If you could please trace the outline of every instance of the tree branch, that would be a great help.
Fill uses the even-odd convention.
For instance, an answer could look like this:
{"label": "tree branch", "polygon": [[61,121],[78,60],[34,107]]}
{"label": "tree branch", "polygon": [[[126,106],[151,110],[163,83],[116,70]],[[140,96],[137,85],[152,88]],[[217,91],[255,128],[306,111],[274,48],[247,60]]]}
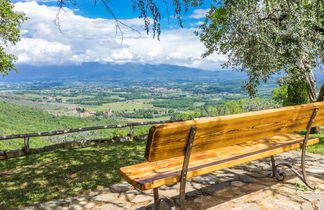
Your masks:
{"label": "tree branch", "polygon": [[111,9],[108,4],[110,3],[110,0],[101,0],[107,10],[113,18],[115,20],[116,24],[116,34],[117,36],[117,31],[119,31],[121,35],[122,40],[123,38],[123,32],[120,26],[121,25],[122,25],[141,35],[141,33],[139,31],[132,27],[119,20]]}
{"label": "tree branch", "polygon": [[324,33],[324,28],[317,25],[315,25],[314,28],[314,30],[319,32]]}
{"label": "tree branch", "polygon": [[[127,0],[132,3],[132,8],[134,13],[137,8],[139,11],[139,18],[143,19],[144,23],[145,30],[148,34],[150,30],[152,30],[153,38],[156,36],[158,40],[161,33],[161,15],[159,7],[160,3],[158,0]],[[169,23],[170,12],[169,7],[172,3],[174,10],[173,17],[179,21],[179,26],[183,28],[181,15],[183,11],[186,13],[190,7],[195,7],[201,5],[205,0],[170,0],[169,4],[167,0],[162,0],[167,12],[168,18]],[[140,34],[140,32],[136,29],[124,22],[118,19],[114,12],[110,6],[112,0],[101,0],[108,12],[113,18],[116,23],[116,31],[120,33],[123,38],[123,31],[121,26],[128,28]],[[60,24],[59,15],[61,10],[65,10],[62,7],[68,3],[76,4],[77,0],[57,0],[59,9],[55,22],[60,28]],[[95,7],[99,0],[93,0]]]}
{"label": "tree branch", "polygon": [[278,17],[274,17],[273,14],[269,14],[267,17],[261,18],[260,17],[260,21],[269,20],[273,21],[273,22],[281,24],[282,21],[288,19],[289,15],[290,14],[285,13],[283,14],[282,14]]}

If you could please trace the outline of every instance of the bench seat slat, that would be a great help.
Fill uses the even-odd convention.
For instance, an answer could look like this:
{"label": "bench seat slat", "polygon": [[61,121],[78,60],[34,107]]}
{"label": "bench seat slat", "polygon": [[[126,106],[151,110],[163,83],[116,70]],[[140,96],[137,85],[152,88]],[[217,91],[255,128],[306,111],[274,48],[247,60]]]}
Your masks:
{"label": "bench seat slat", "polygon": [[[191,155],[187,178],[190,178],[230,167],[277,154],[299,148],[301,148],[304,136],[297,134],[289,133],[258,140],[250,141],[243,143],[206,151],[194,153]],[[120,169],[121,175],[131,184],[137,188],[143,190],[150,189],[177,182],[179,182],[181,170],[182,169],[183,157],[172,158],[154,162],[147,162],[135,165],[124,167]],[[310,138],[308,141],[308,146],[319,142],[318,138]]]}

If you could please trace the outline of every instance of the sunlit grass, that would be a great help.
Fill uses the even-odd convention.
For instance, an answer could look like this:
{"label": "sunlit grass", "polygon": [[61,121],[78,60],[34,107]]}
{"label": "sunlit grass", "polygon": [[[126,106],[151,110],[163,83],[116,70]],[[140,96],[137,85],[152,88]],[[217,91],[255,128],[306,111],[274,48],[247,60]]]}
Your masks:
{"label": "sunlit grass", "polygon": [[59,150],[0,161],[0,209],[16,209],[24,206],[55,199],[63,198],[69,196],[77,194],[82,194],[95,189],[99,186],[107,187],[122,180],[118,171],[120,167],[138,163],[143,161],[145,142],[122,142],[124,143],[100,144],[82,148],[65,149]]}
{"label": "sunlit grass", "polygon": [[323,154],[324,156],[324,132],[322,131],[321,133],[317,134],[313,134],[310,136],[314,137],[318,137],[320,141],[318,144],[312,145],[307,148],[307,151],[313,153],[319,154]]}
{"label": "sunlit grass", "polygon": [[[321,129],[320,133],[316,134],[311,134],[310,137],[315,137],[319,138],[319,142],[320,141],[318,144],[312,145],[307,147],[307,152],[319,154],[324,154],[324,126],[321,126]],[[297,132],[298,133],[302,135],[305,135],[306,131],[305,130]]]}

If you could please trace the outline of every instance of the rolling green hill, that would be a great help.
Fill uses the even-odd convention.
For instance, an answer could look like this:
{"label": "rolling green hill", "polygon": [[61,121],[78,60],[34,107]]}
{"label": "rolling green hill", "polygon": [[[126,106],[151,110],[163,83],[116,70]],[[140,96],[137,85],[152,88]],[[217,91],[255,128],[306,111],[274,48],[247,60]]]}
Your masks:
{"label": "rolling green hill", "polygon": [[42,132],[61,129],[73,128],[100,125],[112,124],[120,122],[115,119],[110,118],[94,117],[85,118],[66,116],[55,116],[48,113],[40,109],[31,107],[23,106],[11,103],[5,102],[0,102],[0,135],[6,135],[19,133]]}
{"label": "rolling green hill", "polygon": [[[111,118],[102,116],[98,117],[90,117],[84,118],[68,116],[55,116],[43,110],[37,108],[19,105],[0,101],[0,135],[7,135],[23,133],[42,132],[63,129],[83,127],[105,125],[112,124],[116,124],[126,122],[115,118]],[[94,138],[111,137],[117,134],[127,135],[130,130],[126,128],[124,129],[115,129],[95,131],[89,134],[94,136]],[[0,151],[3,150],[20,149],[23,145],[23,139],[16,139],[14,140],[10,140],[0,141]],[[40,137],[38,138],[32,138],[30,142],[30,147],[40,147],[52,144],[48,137]],[[146,132],[141,130],[146,128],[137,128],[136,134]],[[75,134],[67,134],[70,135],[78,135],[82,133],[77,133]],[[59,136],[63,138],[62,135]]]}

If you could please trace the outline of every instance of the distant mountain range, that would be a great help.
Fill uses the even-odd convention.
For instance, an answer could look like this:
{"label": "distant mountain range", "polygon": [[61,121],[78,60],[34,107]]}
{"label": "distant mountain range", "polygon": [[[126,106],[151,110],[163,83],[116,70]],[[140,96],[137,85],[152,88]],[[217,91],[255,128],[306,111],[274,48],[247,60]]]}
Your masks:
{"label": "distant mountain range", "polygon": [[[78,65],[54,66],[43,66],[21,65],[17,65],[18,73],[10,72],[6,77],[0,77],[0,82],[29,81],[47,81],[51,80],[74,81],[104,81],[108,80],[121,81],[156,81],[165,82],[188,81],[195,82],[232,81],[238,81],[247,80],[248,78],[246,74],[241,72],[225,70],[212,71],[208,71],[200,69],[181,66],[163,64],[159,65],[143,64],[132,63],[118,64],[109,63],[105,64],[97,63],[89,63],[91,62]],[[318,84],[323,84],[324,80],[324,74],[318,70],[315,72]]]}
{"label": "distant mountain range", "polygon": [[84,63],[80,65],[56,66],[41,66],[21,65],[17,65],[18,73],[12,72],[3,78],[0,78],[0,81],[37,81],[60,80],[68,80],[72,81],[83,80],[93,81],[102,80],[121,80],[125,81],[129,80],[136,81],[166,81],[170,82],[175,81],[213,81],[236,80],[241,80],[247,78],[244,73],[233,71],[208,71],[195,68],[190,68],[181,66],[161,64],[162,65],[140,64],[131,63],[123,64],[115,64],[107,63],[109,64],[91,63]]}

